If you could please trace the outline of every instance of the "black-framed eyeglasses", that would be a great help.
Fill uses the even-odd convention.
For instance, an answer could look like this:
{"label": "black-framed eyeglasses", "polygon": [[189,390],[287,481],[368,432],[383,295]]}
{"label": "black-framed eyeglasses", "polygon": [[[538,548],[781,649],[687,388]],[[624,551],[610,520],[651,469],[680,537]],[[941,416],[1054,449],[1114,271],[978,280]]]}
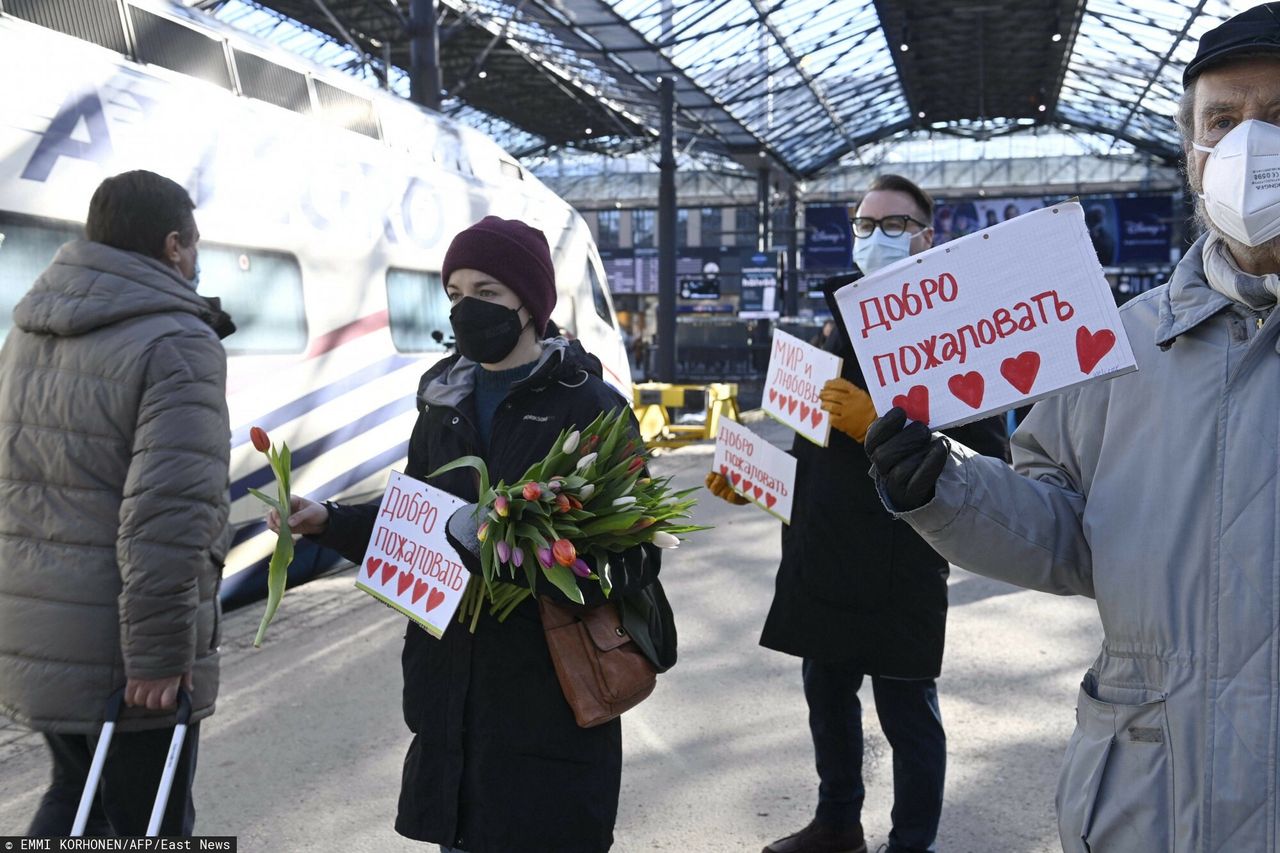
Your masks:
{"label": "black-framed eyeglasses", "polygon": [[930,226],[908,215],[890,215],[878,219],[870,217],[855,217],[850,219],[853,234],[860,238],[869,238],[877,227],[888,237],[897,237],[906,232],[909,223],[914,223],[922,230]]}

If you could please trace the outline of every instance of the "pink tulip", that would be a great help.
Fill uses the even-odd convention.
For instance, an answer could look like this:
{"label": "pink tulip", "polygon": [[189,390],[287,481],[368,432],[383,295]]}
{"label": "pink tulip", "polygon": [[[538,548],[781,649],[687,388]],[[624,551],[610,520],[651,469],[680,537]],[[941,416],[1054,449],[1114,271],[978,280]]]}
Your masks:
{"label": "pink tulip", "polygon": [[550,568],[553,562],[553,557],[551,549],[548,547],[541,547],[536,550],[538,560],[544,569]]}
{"label": "pink tulip", "polygon": [[577,557],[576,549],[574,545],[571,541],[562,538],[555,541],[552,546],[552,553],[556,561],[561,565],[567,567],[571,566]]}
{"label": "pink tulip", "polygon": [[532,481],[525,484],[522,491],[523,498],[528,501],[537,501],[541,495],[541,489],[538,483]]}
{"label": "pink tulip", "polygon": [[499,540],[495,545],[495,551],[501,563],[508,562],[511,557],[511,546],[504,540]]}
{"label": "pink tulip", "polygon": [[516,547],[511,554],[511,562],[514,567],[518,568],[522,567],[524,557],[524,553],[523,549]]}
{"label": "pink tulip", "polygon": [[570,566],[574,574],[579,577],[586,578],[592,574],[592,569],[580,558],[576,558]]}
{"label": "pink tulip", "polygon": [[508,517],[510,509],[508,497],[500,495],[495,498],[494,504],[494,508],[498,515],[503,518]]}

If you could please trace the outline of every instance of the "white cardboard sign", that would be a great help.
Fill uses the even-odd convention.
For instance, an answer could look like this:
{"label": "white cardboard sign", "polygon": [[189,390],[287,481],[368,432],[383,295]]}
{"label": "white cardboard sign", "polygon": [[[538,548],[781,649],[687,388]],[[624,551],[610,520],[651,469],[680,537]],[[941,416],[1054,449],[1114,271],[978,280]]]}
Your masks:
{"label": "white cardboard sign", "polygon": [[781,330],[776,330],[773,335],[770,358],[762,403],[765,412],[811,441],[824,447],[828,444],[831,427],[829,416],[820,406],[819,394],[827,381],[840,375],[843,359],[819,349]]}
{"label": "white cardboard sign", "polygon": [[1065,202],[1020,216],[905,259],[841,288],[835,295],[877,412],[900,405],[912,419],[940,428],[975,420],[1093,380],[1112,378],[1137,368],[1113,299],[1091,243],[1080,204]]}
{"label": "white cardboard sign", "polygon": [[716,440],[713,468],[729,480],[734,490],[786,523],[790,524],[797,461],[789,454],[775,447],[737,422],[722,417]]}
{"label": "white cardboard sign", "polygon": [[470,575],[447,540],[444,530],[447,520],[465,501],[398,472],[392,472],[363,562],[358,568],[355,586],[417,622],[436,638],[440,638],[453,619]]}

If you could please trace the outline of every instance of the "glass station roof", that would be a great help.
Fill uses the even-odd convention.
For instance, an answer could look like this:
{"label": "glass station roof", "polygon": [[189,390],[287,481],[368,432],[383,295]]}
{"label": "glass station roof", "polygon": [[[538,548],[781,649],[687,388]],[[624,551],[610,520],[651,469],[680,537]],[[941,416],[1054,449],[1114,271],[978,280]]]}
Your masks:
{"label": "glass station roof", "polygon": [[[1252,0],[1037,0],[1012,4],[983,0],[931,5],[927,10],[902,0],[438,0],[445,111],[482,127],[519,157],[567,147],[615,155],[656,149],[659,77],[672,76],[675,84],[679,149],[749,161],[763,152],[776,165],[800,177],[812,176],[846,158],[861,159],[870,145],[939,134],[984,140],[1037,127],[1090,134],[1173,163],[1181,153],[1174,117],[1184,68],[1203,32],[1253,4]],[[406,95],[408,0],[196,0],[223,20],[377,82],[391,58],[391,88]],[[282,35],[286,18],[294,31]]]}

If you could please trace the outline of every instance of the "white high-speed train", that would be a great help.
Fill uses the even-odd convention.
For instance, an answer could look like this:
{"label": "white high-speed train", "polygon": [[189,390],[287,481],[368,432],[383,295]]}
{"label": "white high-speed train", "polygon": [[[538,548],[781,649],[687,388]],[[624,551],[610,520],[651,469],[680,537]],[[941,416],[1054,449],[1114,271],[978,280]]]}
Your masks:
{"label": "white high-speed train", "polygon": [[[249,427],[260,426],[292,449],[295,492],[320,498],[363,499],[382,492],[389,470],[403,467],[419,375],[446,352],[433,333],[449,337],[448,307],[438,275],[451,236],[486,214],[521,218],[546,232],[555,262],[560,301],[552,318],[602,360],[606,379],[629,398],[632,379],[598,253],[584,220],[493,142],[478,132],[287,53],[165,0],[95,0],[81,4],[47,4],[73,13],[37,26],[40,4],[29,0],[0,0],[0,45],[0,336],[9,329],[12,308],[65,240],[79,238],[90,195],[104,177],[137,167],[159,172],[188,186],[201,232],[201,294],[220,297],[240,329],[225,341],[229,357],[228,396],[232,426],[231,493],[236,539],[224,572],[223,600],[236,604],[262,593],[273,537],[262,523],[263,508],[246,490],[271,484],[271,471],[249,442]],[[294,583],[326,567],[327,555],[302,541],[290,577]]]}

